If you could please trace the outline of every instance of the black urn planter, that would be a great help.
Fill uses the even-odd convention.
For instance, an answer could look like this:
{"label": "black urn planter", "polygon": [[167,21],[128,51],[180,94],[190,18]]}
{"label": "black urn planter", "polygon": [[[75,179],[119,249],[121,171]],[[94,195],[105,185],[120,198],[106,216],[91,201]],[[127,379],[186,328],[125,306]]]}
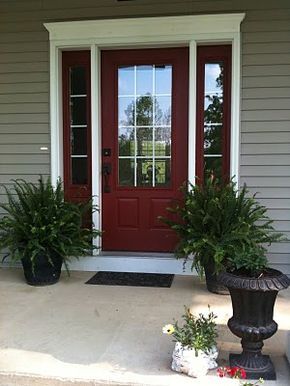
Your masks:
{"label": "black urn planter", "polygon": [[272,362],[269,356],[261,353],[263,345],[263,340],[267,339],[274,335],[278,327],[277,323],[273,319],[273,309],[276,298],[279,291],[288,287],[290,283],[290,279],[285,275],[279,271],[272,269],[268,269],[264,276],[259,278],[253,278],[245,276],[239,276],[228,272],[221,273],[218,277],[219,282],[228,288],[231,296],[233,311],[233,315],[228,322],[228,326],[232,333],[241,338],[241,343],[243,350],[241,354],[230,354],[230,367],[236,366],[245,369],[248,379],[258,379],[261,377],[266,380],[276,380],[276,375],[275,370]]}
{"label": "black urn planter", "polygon": [[57,256],[52,256],[51,259],[53,266],[49,261],[47,257],[43,255],[39,255],[35,258],[34,265],[34,271],[32,268],[32,263],[30,258],[22,258],[21,260],[24,272],[24,274],[27,284],[35,286],[42,286],[54,284],[58,282],[60,277],[62,264],[62,258]]}
{"label": "black urn planter", "polygon": [[229,295],[229,291],[227,287],[221,284],[218,280],[217,275],[214,271],[215,271],[215,267],[213,262],[210,260],[206,265],[204,268],[206,281],[206,284],[208,291],[216,294],[225,295]]}

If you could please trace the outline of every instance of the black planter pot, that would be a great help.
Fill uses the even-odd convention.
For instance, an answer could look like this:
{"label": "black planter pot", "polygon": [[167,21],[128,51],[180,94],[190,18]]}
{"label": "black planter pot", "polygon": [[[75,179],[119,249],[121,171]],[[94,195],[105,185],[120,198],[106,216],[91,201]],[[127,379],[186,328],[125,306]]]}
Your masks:
{"label": "black planter pot", "polygon": [[270,338],[277,331],[278,325],[273,319],[273,309],[276,297],[279,291],[288,287],[290,283],[290,279],[285,275],[279,271],[272,269],[268,269],[266,274],[260,278],[252,278],[244,276],[240,276],[229,273],[221,273],[218,277],[219,282],[228,288],[231,296],[233,311],[233,315],[228,322],[228,326],[232,333],[241,338],[241,343],[243,350],[241,354],[230,354],[230,367],[238,366],[246,370],[247,378],[254,379],[258,379],[261,377],[267,380],[276,380],[276,374],[272,361],[268,355],[262,355],[263,340]]}
{"label": "black planter pot", "polygon": [[34,263],[34,272],[32,269],[32,264],[30,258],[24,258],[21,260],[23,266],[24,274],[26,281],[29,285],[38,286],[42,286],[54,284],[59,281],[60,275],[61,273],[62,261],[61,257],[53,256],[51,259],[54,265],[49,262],[46,256],[42,255],[38,255]]}
{"label": "black planter pot", "polygon": [[204,268],[205,272],[206,284],[208,291],[216,294],[225,295],[229,295],[229,291],[227,287],[223,285],[218,281],[216,272],[215,274],[214,271],[214,264],[211,260]]}

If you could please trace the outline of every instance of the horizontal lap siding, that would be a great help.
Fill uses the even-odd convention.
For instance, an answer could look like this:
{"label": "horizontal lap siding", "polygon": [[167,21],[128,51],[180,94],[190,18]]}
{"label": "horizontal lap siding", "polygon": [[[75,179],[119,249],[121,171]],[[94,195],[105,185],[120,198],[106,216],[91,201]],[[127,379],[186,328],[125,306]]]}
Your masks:
{"label": "horizontal lap siding", "polygon": [[[118,2],[112,0],[14,0],[0,0],[0,182],[8,184],[11,178],[24,178],[36,182],[40,172],[47,176],[50,171],[49,151],[39,150],[43,146],[50,147],[49,130],[49,48],[48,34],[43,26],[43,22],[121,17],[153,16],[209,13],[246,12],[246,17],[242,25],[242,46],[241,157],[240,168],[241,182],[247,183],[251,192],[258,192],[257,198],[269,208],[269,213],[275,221],[276,228],[290,237],[290,0],[139,0],[128,2]],[[285,243],[271,247],[269,256],[274,265],[282,267],[290,274],[290,244]],[[4,197],[4,190],[0,186],[0,199]]]}
{"label": "horizontal lap siding", "polygon": [[[252,193],[258,192],[257,197],[261,203],[269,208],[268,214],[275,222],[275,228],[290,238],[290,8],[290,2],[287,10],[277,9],[270,11],[253,11],[247,13],[247,17],[242,27],[242,85],[241,164],[240,172],[242,181],[247,183]],[[269,249],[269,257],[273,265],[290,274],[290,242],[274,243]]]}
{"label": "horizontal lap siding", "polygon": [[[39,16],[34,22],[26,19],[26,11],[38,12],[41,6],[41,1],[26,2],[18,1],[0,1],[0,8],[0,126],[0,181],[5,184],[11,183],[11,179],[24,178],[30,181],[37,181],[39,174],[50,175],[50,158],[49,151],[39,150],[43,146],[50,147],[49,120],[49,44],[47,31],[43,28],[43,22]],[[13,19],[13,15],[23,11],[23,20],[19,22]],[[4,190],[0,188],[0,199],[5,201]]]}

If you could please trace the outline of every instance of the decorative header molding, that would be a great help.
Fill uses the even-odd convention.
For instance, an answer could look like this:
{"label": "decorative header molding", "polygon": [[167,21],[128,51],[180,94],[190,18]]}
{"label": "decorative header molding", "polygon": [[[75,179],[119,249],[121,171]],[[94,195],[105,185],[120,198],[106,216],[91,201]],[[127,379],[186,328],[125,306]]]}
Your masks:
{"label": "decorative header molding", "polygon": [[244,12],[235,14],[194,15],[162,17],[110,19],[46,23],[44,25],[49,32],[51,41],[78,40],[82,40],[92,42],[99,45],[128,43],[128,41],[132,41],[132,36],[134,36],[134,43],[167,42],[187,42],[193,39],[197,35],[207,35],[240,32],[240,24],[245,16]]}

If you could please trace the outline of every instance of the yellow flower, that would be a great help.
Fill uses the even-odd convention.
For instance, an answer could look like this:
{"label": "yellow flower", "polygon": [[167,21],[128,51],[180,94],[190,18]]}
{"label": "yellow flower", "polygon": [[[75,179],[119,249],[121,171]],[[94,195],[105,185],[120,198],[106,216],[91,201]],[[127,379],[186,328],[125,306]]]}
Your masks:
{"label": "yellow flower", "polygon": [[175,331],[174,326],[172,324],[168,324],[164,326],[162,330],[163,333],[165,334],[172,335]]}

